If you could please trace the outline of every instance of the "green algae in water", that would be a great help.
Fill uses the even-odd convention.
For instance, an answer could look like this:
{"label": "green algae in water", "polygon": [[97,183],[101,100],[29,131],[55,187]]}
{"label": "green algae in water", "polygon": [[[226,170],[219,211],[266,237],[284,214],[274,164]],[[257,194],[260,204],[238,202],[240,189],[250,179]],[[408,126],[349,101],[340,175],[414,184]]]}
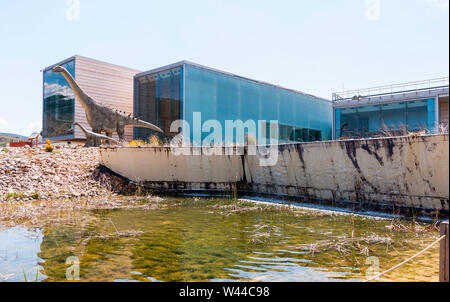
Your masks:
{"label": "green algae in water", "polygon": [[[434,240],[438,235],[435,231],[421,234],[413,232],[397,232],[389,230],[390,221],[347,215],[332,215],[306,211],[285,211],[277,209],[267,209],[255,211],[240,211],[235,202],[211,200],[175,199],[167,202],[161,208],[82,211],[76,213],[71,221],[47,226],[42,231],[40,249],[34,257],[40,260],[33,267],[40,266],[40,281],[66,281],[67,257],[78,257],[80,264],[80,281],[346,281],[362,281],[367,279],[366,272],[370,265],[367,257],[377,257],[382,272],[419,251]],[[436,281],[438,277],[438,247],[430,250],[419,259],[398,269],[385,277],[387,281]]]}

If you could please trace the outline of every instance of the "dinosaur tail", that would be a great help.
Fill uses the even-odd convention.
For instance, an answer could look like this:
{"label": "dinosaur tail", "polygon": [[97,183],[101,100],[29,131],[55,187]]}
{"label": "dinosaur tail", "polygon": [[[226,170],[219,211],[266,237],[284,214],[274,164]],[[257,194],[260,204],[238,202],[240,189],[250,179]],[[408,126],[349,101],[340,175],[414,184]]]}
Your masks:
{"label": "dinosaur tail", "polygon": [[[86,129],[77,122],[76,122],[71,125],[76,126],[77,126],[83,131],[86,136],[87,136],[87,134]],[[74,126],[73,129],[74,131]]]}
{"label": "dinosaur tail", "polygon": [[147,128],[158,132],[164,133],[164,131],[160,128],[150,123],[137,119],[131,119],[131,120],[128,125],[131,125],[135,127]]}

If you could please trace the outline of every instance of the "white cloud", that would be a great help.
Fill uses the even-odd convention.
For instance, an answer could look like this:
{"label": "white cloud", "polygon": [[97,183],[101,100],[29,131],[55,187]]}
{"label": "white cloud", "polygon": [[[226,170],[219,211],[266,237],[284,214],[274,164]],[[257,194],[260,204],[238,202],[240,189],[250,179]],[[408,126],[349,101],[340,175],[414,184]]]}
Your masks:
{"label": "white cloud", "polygon": [[30,123],[29,122],[28,129],[29,134],[32,134],[34,132],[40,132],[42,129],[42,121],[35,121]]}
{"label": "white cloud", "polygon": [[51,84],[45,83],[44,84],[44,98],[46,98],[57,94],[62,95],[66,97],[70,97],[73,98],[74,96],[73,92],[70,87],[66,86],[62,86],[56,83]]}
{"label": "white cloud", "polygon": [[8,124],[7,120],[3,118],[0,118],[0,132],[2,132],[5,127],[6,129],[6,127]]}
{"label": "white cloud", "polygon": [[448,10],[449,8],[449,0],[425,0],[426,2],[431,3],[437,7],[444,10]]}

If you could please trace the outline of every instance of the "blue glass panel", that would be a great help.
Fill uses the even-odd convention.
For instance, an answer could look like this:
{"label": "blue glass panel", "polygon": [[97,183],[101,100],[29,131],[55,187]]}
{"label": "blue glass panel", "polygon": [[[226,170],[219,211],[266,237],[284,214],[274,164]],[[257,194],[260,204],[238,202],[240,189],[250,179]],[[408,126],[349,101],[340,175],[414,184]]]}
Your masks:
{"label": "blue glass panel", "polygon": [[419,100],[417,101],[411,101],[407,102],[407,107],[408,105],[407,112],[408,112],[407,117],[407,123],[409,131],[417,131],[422,130],[427,128],[428,120],[428,100]]}
{"label": "blue glass panel", "polygon": [[[43,80],[44,84],[43,91],[43,137],[49,137],[47,138],[66,136],[74,135],[73,127],[75,103],[75,97],[71,88],[63,76],[59,73],[55,73],[50,70],[44,71]],[[62,65],[75,79],[75,59]]]}
{"label": "blue glass panel", "polygon": [[340,117],[341,113],[341,109],[335,109],[335,138],[338,139],[340,138],[340,128],[341,122]]}
{"label": "blue glass panel", "polygon": [[427,129],[431,132],[433,128],[434,130],[435,124],[435,99],[428,99],[427,104],[428,113],[427,118]]}
{"label": "blue glass panel", "polygon": [[362,135],[359,123],[359,118],[357,110],[357,108],[342,108],[340,111],[341,114],[340,119],[340,123],[339,129],[336,130],[340,133],[340,137],[353,138],[360,138]]}
{"label": "blue glass panel", "polygon": [[359,120],[359,125],[361,132],[361,137],[370,137],[378,134],[380,130],[382,120],[381,119],[380,105],[370,105],[368,106],[363,106],[357,108]]}
{"label": "blue glass panel", "polygon": [[[219,121],[222,125],[225,138],[225,121],[230,120],[234,121],[239,119],[245,122],[252,119],[257,125],[259,120],[269,121],[276,120],[282,125],[287,126],[282,130],[284,136],[289,141],[296,137],[296,129],[305,128],[315,131],[310,139],[319,139],[327,140],[331,139],[332,129],[332,103],[327,101],[273,86],[260,83],[238,77],[193,66],[188,64],[185,68],[185,119],[192,127],[193,121],[193,112],[202,112],[202,122],[212,119]],[[202,140],[209,134],[203,133]],[[193,139],[192,132],[191,128],[191,139]]]}
{"label": "blue glass panel", "polygon": [[[168,135],[174,135],[174,133],[170,133],[170,129],[172,122],[181,118],[182,114],[183,70],[181,67],[171,69],[147,75],[141,76],[135,80],[135,103],[134,105],[135,115],[142,119],[158,126]],[[148,140],[151,135],[160,135],[154,131],[144,128],[134,128],[134,139]]]}
{"label": "blue glass panel", "polygon": [[343,108],[336,111],[336,137],[339,138],[339,134],[342,130],[342,136],[353,138],[384,136],[389,132],[393,135],[404,135],[406,131],[413,132],[427,129],[430,131],[434,128],[435,118],[435,108],[434,99],[420,100],[381,104],[382,105],[374,105],[355,107]]}
{"label": "blue glass panel", "polygon": [[385,129],[397,130],[401,129],[406,127],[407,123],[407,119],[406,104],[405,102],[396,103],[384,104],[381,105],[381,121],[382,125],[381,126]]}

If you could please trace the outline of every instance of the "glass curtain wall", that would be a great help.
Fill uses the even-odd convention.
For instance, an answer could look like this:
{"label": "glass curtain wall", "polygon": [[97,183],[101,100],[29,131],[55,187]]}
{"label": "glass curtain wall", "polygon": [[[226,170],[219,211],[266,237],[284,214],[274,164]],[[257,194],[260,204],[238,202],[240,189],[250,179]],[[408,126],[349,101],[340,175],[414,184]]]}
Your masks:
{"label": "glass curtain wall", "polygon": [[[137,78],[135,89],[135,97],[137,97],[137,103],[135,100],[135,115],[142,119],[160,127],[166,134],[170,134],[170,127],[173,121],[178,120],[182,118],[182,81],[183,67],[176,68],[144,76]],[[150,136],[158,133],[149,129],[134,127],[134,137],[137,139],[148,140]]]}
{"label": "glass curtain wall", "polygon": [[[75,103],[75,97],[72,90],[67,82],[61,74],[53,72],[50,70],[44,72],[43,103],[43,137],[60,137],[74,135],[73,127]],[[68,70],[71,75],[75,78],[75,59],[62,65],[64,67]]]}
{"label": "glass curtain wall", "polygon": [[387,134],[402,135],[406,132],[414,132],[422,130],[426,130],[430,131],[434,126],[434,99],[422,100],[384,104],[347,108],[342,108],[336,109],[336,137],[357,138],[363,138],[381,136],[386,136]]}
{"label": "glass curtain wall", "polygon": [[[223,128],[222,136],[225,144],[230,142],[225,141],[225,121],[229,120],[233,121],[240,120],[245,122],[252,119],[258,128],[258,121],[266,121],[266,124],[262,123],[262,134],[266,133],[267,124],[272,120],[278,120],[281,141],[304,141],[327,140],[331,139],[332,127],[332,106],[331,102],[307,95],[261,83],[187,64],[185,68],[185,119],[192,128],[194,112],[202,112],[202,123],[208,120],[218,120]],[[209,133],[202,133],[202,141]],[[193,140],[191,129],[191,141]]]}

